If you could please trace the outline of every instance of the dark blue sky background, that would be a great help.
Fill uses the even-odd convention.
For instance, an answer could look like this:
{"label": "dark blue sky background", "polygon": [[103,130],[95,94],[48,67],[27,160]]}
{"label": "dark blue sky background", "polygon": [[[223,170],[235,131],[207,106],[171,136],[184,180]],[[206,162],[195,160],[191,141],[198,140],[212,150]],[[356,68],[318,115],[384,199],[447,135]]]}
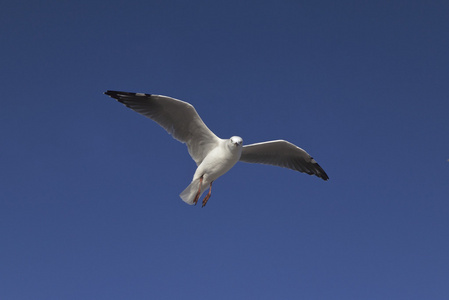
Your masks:
{"label": "dark blue sky background", "polygon": [[[434,299],[449,299],[449,98],[449,1],[108,1],[3,1],[0,7],[0,60],[2,101],[0,135],[0,299]],[[212,197],[205,208],[187,206],[177,195],[188,185],[196,168],[185,148],[156,124],[102,94],[108,89],[168,95],[192,103],[211,130],[224,139],[239,134],[246,144],[274,139],[287,139],[308,151],[329,174],[329,182],[286,169],[241,163],[215,182]]]}

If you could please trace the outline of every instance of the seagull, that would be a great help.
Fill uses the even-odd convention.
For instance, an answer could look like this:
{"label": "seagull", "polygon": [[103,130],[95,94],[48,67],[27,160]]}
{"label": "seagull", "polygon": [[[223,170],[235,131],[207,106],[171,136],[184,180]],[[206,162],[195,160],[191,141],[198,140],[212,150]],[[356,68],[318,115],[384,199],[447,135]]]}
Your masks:
{"label": "seagull", "polygon": [[117,100],[126,106],[159,124],[174,138],[181,142],[186,144],[190,155],[197,165],[192,181],[180,195],[182,200],[191,205],[196,205],[203,192],[209,187],[209,191],[201,203],[203,208],[211,196],[212,183],[231,169],[238,161],[271,165],[287,168],[318,177],[324,180],[329,180],[328,176],[316,161],[304,150],[286,140],[275,140],[252,144],[243,146],[243,139],[237,135],[227,139],[222,139],[216,136],[204,123],[193,106],[189,103],[166,96],[141,93],[135,93],[107,90],[105,94]]}

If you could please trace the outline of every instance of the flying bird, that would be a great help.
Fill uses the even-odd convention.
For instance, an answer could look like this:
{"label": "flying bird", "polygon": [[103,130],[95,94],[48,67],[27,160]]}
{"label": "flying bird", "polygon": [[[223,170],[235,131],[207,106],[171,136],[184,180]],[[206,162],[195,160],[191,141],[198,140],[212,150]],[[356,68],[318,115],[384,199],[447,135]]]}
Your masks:
{"label": "flying bird", "polygon": [[212,183],[228,171],[239,161],[272,165],[287,168],[319,177],[328,181],[328,176],[316,161],[304,150],[286,140],[277,140],[258,143],[243,146],[243,139],[237,135],[227,139],[222,139],[216,136],[204,123],[192,105],[186,102],[166,96],[141,93],[135,93],[116,91],[106,91],[105,94],[117,100],[133,110],[155,121],[177,140],[186,144],[190,155],[197,165],[192,181],[180,195],[182,200],[191,205],[196,204],[205,190],[210,188],[202,203],[203,208],[211,196]]}

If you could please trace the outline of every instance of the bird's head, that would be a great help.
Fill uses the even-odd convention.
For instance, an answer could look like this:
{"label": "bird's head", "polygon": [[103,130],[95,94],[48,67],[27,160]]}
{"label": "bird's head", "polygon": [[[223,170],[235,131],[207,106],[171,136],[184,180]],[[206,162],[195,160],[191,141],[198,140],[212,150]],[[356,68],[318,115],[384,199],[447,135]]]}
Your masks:
{"label": "bird's head", "polygon": [[243,141],[241,137],[237,136],[232,136],[229,140],[232,145],[236,147],[241,147],[243,143]]}

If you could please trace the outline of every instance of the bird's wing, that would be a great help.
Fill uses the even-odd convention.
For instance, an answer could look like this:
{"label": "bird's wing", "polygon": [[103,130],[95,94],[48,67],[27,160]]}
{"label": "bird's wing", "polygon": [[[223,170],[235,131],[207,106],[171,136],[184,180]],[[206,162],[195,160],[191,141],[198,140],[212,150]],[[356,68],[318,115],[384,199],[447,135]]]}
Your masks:
{"label": "bird's wing", "polygon": [[329,178],[325,172],[319,165],[306,151],[287,141],[283,140],[276,140],[274,141],[270,141],[247,145],[243,147],[240,161],[251,163],[255,163],[273,165],[287,168],[312,175],[316,175],[324,180],[328,180]]}
{"label": "bird's wing", "polygon": [[165,96],[139,93],[134,93],[114,91],[107,91],[105,94],[117,100],[137,112],[155,121],[176,139],[187,145],[189,153],[198,166],[207,154],[211,150],[218,145],[220,139],[206,126],[192,105],[186,102]]}

